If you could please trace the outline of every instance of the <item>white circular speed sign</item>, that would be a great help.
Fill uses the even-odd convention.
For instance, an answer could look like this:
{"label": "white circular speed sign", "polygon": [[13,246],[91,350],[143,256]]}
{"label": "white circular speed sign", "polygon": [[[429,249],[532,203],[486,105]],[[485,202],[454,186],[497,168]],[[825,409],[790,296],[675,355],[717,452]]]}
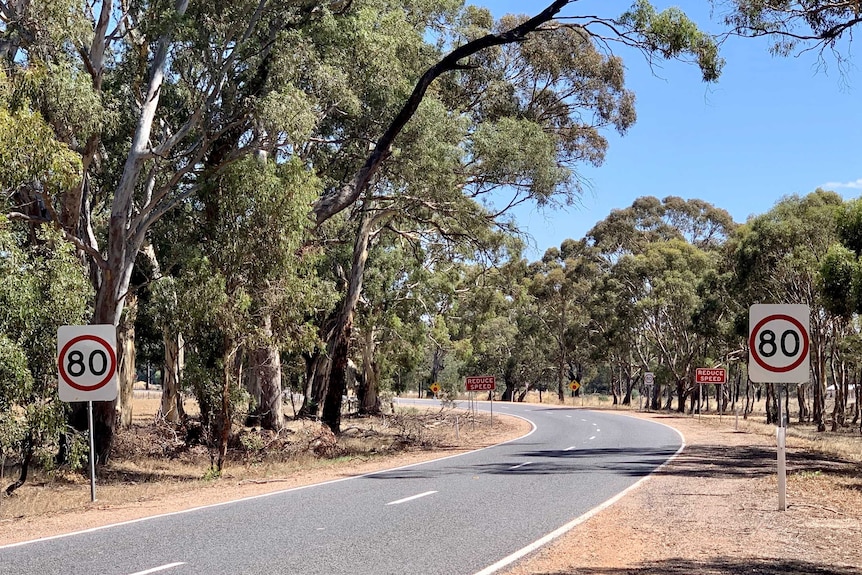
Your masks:
{"label": "white circular speed sign", "polygon": [[749,378],[755,382],[796,383],[807,381],[809,377],[809,317],[810,313],[808,305],[785,305],[759,304],[751,307],[749,326]]}
{"label": "white circular speed sign", "polygon": [[118,393],[116,343],[116,328],[112,325],[90,325],[86,326],[63,326],[58,329],[58,354],[59,396],[62,401],[111,401],[116,398]]}

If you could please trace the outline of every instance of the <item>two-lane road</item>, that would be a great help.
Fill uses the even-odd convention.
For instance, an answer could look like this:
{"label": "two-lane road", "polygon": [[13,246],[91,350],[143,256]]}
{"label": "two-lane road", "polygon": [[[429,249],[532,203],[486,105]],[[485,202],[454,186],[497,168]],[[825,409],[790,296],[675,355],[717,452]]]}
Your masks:
{"label": "two-lane road", "polygon": [[462,455],[366,475],[81,533],[0,548],[0,572],[6,574],[123,575],[153,573],[170,575],[213,574],[454,574],[491,573],[497,563],[522,551],[633,485],[661,465],[681,447],[681,437],[669,427],[630,417],[586,410],[497,403],[494,411],[524,417],[534,424],[533,432],[519,440]]}

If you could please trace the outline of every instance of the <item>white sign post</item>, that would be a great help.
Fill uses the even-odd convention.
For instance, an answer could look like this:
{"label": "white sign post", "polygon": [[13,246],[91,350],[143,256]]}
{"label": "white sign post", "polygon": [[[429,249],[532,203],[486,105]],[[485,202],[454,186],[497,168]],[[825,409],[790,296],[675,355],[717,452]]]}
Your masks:
{"label": "white sign post", "polygon": [[112,325],[88,325],[86,326],[61,326],[58,330],[57,340],[58,392],[60,400],[66,402],[75,402],[86,401],[88,405],[88,422],[90,455],[91,501],[95,501],[95,464],[93,420],[93,401],[113,401],[118,395],[116,328]]}
{"label": "white sign post", "polygon": [[646,399],[647,411],[649,411],[649,403],[651,400],[651,394],[652,388],[654,384],[654,372],[644,372],[644,384],[647,389],[647,395]]}
{"label": "white sign post", "polygon": [[[757,304],[750,307],[749,332],[749,377],[753,382],[766,383],[799,383],[809,380],[810,360],[810,343],[809,332],[810,310],[807,305]],[[779,511],[786,511],[786,431],[784,419],[781,409],[781,399],[779,390],[778,405],[777,451],[778,467]]]}

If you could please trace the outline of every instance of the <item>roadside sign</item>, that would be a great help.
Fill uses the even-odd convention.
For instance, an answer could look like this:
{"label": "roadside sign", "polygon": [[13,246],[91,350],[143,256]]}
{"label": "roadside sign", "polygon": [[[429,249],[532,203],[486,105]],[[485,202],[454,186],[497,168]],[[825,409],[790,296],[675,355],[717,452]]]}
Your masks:
{"label": "roadside sign", "polygon": [[492,391],[496,389],[495,380],[495,376],[469,376],[465,378],[465,391]]}
{"label": "roadside sign", "polygon": [[569,389],[572,391],[577,391],[580,387],[580,383],[574,380],[568,384]]}
{"label": "roadside sign", "polygon": [[807,305],[757,304],[750,307],[749,332],[749,376],[751,381],[759,383],[799,383],[809,380],[810,349],[809,328],[810,309]]}
{"label": "roadside sign", "polygon": [[644,384],[647,386],[652,386],[654,383],[654,373],[650,372],[645,372],[644,375]]}
{"label": "roadside sign", "polygon": [[727,382],[726,375],[726,369],[722,368],[696,368],[696,377],[695,382],[699,384],[724,384]]}
{"label": "roadside sign", "polygon": [[118,391],[116,343],[116,328],[112,325],[88,325],[84,326],[59,326],[57,338],[58,391],[60,400],[66,402],[89,401],[111,401],[117,398]]}
{"label": "roadside sign", "polygon": [[432,384],[429,389],[435,394],[439,392],[441,388],[439,384],[435,382],[435,383]]}

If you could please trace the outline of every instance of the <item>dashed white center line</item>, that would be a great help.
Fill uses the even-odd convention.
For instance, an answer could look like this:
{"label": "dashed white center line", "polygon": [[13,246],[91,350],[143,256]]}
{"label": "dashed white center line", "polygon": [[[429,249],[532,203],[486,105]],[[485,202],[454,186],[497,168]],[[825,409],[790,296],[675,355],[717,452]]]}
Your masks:
{"label": "dashed white center line", "polygon": [[581,419],[582,422],[586,422],[588,420],[584,419]]}
{"label": "dashed white center line", "polygon": [[395,505],[403,503],[434,494],[439,491],[428,491],[423,493],[387,503],[386,505]]}
{"label": "dashed white center line", "polygon": [[563,451],[567,451],[576,450],[577,448],[577,446],[571,446],[567,448]]}
{"label": "dashed white center line", "polygon": [[509,468],[509,470],[513,470],[518,469],[531,464],[533,462],[527,462],[520,464]]}
{"label": "dashed white center line", "polygon": [[590,440],[594,440],[596,437],[597,436],[592,436],[588,439]]}
{"label": "dashed white center line", "polygon": [[130,574],[133,575],[146,575],[169,569],[185,564],[185,562],[177,562],[169,564],[137,572]]}
{"label": "dashed white center line", "polygon": [[572,416],[570,415],[566,415],[567,418],[572,418]]}

